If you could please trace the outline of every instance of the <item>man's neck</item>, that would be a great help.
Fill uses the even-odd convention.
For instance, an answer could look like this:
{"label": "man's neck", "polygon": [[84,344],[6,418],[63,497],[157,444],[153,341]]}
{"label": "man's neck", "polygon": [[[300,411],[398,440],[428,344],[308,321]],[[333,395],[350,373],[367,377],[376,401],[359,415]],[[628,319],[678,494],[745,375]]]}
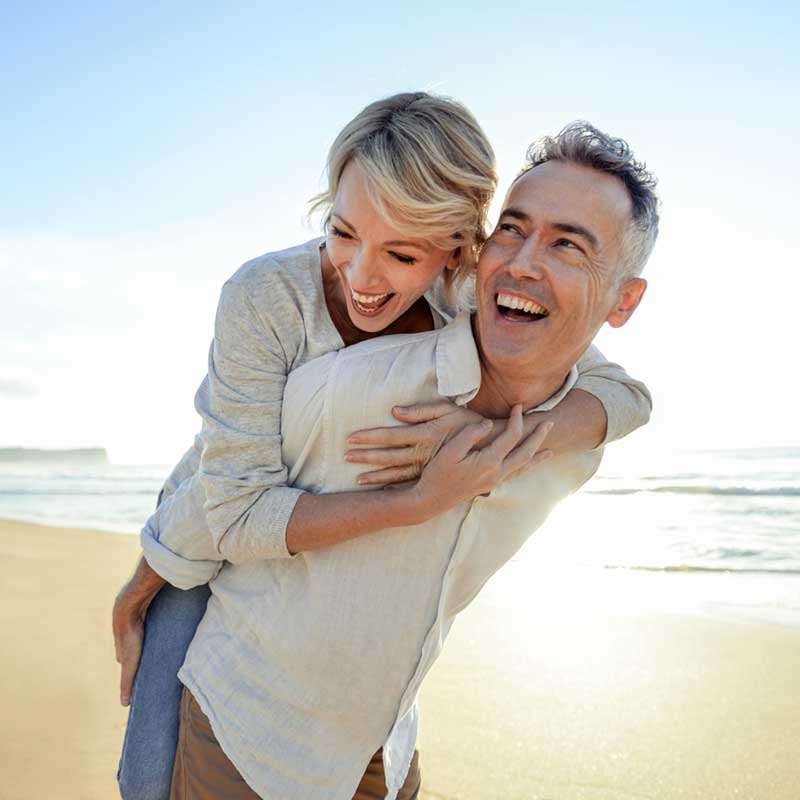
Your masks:
{"label": "man's neck", "polygon": [[481,414],[485,417],[498,419],[508,417],[512,407],[517,404],[521,404],[525,412],[544,402],[560,389],[567,377],[567,375],[534,377],[527,376],[523,379],[510,379],[506,376],[500,375],[481,359],[481,384],[477,394],[468,404],[469,408]]}
{"label": "man's neck", "polygon": [[569,371],[550,371],[543,369],[532,375],[528,369],[524,375],[520,375],[512,369],[499,369],[491,364],[483,352],[473,316],[472,322],[473,331],[481,368],[481,383],[477,394],[468,404],[469,408],[488,418],[506,418],[514,405],[521,404],[524,412],[534,408],[544,402],[559,390],[568,376]]}

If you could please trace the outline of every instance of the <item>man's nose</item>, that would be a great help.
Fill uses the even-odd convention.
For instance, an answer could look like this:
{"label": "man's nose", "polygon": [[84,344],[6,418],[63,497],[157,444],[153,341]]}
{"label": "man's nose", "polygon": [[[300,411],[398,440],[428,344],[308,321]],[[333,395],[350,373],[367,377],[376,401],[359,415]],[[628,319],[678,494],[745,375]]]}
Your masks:
{"label": "man's nose", "polygon": [[508,266],[509,271],[513,277],[519,279],[528,278],[540,281],[544,276],[545,269],[544,254],[544,247],[539,237],[529,237],[515,253]]}

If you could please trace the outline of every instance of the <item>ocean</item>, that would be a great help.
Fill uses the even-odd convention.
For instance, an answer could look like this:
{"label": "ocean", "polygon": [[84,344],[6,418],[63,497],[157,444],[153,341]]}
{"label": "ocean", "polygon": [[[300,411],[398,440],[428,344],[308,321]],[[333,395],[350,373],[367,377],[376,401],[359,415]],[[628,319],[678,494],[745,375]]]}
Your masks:
{"label": "ocean", "polygon": [[[674,611],[696,610],[800,625],[800,447],[737,450],[652,453],[645,459],[617,458],[611,447],[597,476],[574,497],[564,502],[501,574],[507,587],[538,582],[552,590],[561,602],[585,602],[588,592],[601,593],[604,600]],[[154,507],[158,493],[169,466],[50,465],[0,463],[0,517],[44,524],[136,534]]]}

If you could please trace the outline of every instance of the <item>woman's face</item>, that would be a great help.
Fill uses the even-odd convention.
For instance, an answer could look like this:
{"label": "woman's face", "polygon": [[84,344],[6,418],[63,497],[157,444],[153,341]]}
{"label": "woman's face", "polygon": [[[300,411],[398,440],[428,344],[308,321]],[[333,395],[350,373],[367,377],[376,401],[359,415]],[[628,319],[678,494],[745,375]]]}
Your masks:
{"label": "woman's face", "polygon": [[365,174],[358,164],[351,161],[343,170],[332,207],[326,243],[327,254],[339,277],[349,317],[354,325],[364,332],[376,332],[384,329],[400,317],[428,290],[442,270],[456,266],[455,252],[436,248],[423,239],[411,238],[390,226],[382,217],[369,198]]}

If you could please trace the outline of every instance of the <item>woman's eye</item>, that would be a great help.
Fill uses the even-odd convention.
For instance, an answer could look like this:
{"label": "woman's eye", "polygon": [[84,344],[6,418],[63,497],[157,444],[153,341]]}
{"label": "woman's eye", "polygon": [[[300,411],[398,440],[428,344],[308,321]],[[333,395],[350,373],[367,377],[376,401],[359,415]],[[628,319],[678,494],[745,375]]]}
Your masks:
{"label": "woman's eye", "polygon": [[391,251],[389,251],[392,256],[401,263],[411,265],[417,262],[416,258],[399,253]]}
{"label": "woman's eye", "polygon": [[354,238],[350,234],[335,226],[331,226],[331,231],[334,236],[344,239],[349,239],[347,240]]}

